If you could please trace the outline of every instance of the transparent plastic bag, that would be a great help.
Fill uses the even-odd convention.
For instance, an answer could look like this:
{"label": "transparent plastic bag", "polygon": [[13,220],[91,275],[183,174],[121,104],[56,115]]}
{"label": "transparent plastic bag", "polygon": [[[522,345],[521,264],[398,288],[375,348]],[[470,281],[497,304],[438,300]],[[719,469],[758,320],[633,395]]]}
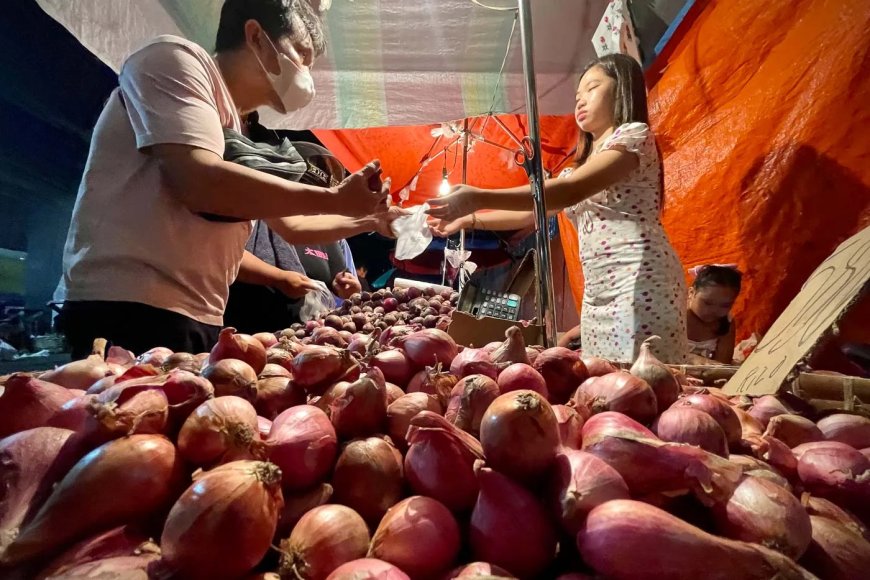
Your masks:
{"label": "transparent plastic bag", "polygon": [[319,289],[309,291],[305,296],[303,303],[299,311],[299,317],[302,322],[313,320],[325,315],[336,307],[335,297],[323,282],[319,281],[314,281]]}
{"label": "transparent plastic bag", "polygon": [[429,208],[428,203],[414,207],[408,215],[399,218],[392,222],[391,228],[397,240],[395,254],[396,260],[408,260],[416,257],[426,250],[432,240],[432,234],[428,225],[426,212]]}

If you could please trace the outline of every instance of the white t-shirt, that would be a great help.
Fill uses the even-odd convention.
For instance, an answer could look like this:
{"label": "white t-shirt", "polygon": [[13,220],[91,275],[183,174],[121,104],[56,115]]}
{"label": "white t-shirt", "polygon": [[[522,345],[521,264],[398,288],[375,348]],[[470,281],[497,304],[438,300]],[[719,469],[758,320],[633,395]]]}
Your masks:
{"label": "white t-shirt", "polygon": [[184,144],[224,155],[223,127],[238,130],[242,127],[234,103],[214,60],[202,47],[181,38],[163,35],[129,57],[120,72],[119,87],[111,94],[94,129],[88,160],[81,182],[64,251],[64,281],[68,301],[131,301],[177,312],[206,324],[221,325],[230,285],[236,277],[252,224],[248,221],[229,223],[209,221],[189,211],[163,185],[157,162],[146,150],[156,144]]}

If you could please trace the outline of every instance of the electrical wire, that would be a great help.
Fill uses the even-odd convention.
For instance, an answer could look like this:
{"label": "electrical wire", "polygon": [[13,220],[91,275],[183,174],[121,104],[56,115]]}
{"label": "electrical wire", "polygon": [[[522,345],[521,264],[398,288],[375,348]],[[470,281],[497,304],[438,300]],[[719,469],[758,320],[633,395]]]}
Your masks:
{"label": "electrical wire", "polygon": [[478,0],[471,0],[472,3],[478,6],[489,10],[498,11],[517,11],[518,13],[518,8],[514,7],[502,6],[492,6],[484,4]]}

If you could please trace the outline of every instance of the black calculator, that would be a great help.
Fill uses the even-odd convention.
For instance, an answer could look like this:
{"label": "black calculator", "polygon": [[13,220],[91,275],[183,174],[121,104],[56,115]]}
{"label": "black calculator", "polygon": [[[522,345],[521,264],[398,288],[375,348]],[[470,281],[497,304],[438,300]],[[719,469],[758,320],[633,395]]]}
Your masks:
{"label": "black calculator", "polygon": [[463,298],[460,302],[460,310],[467,312],[474,316],[486,316],[508,320],[518,320],[521,302],[520,296],[514,293],[504,292],[468,285],[463,293]]}

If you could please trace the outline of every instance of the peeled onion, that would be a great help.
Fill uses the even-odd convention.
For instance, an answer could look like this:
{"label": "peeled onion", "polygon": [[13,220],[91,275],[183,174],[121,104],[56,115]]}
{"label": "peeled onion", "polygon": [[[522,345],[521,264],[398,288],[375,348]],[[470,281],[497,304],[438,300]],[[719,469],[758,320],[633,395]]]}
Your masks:
{"label": "peeled onion", "polygon": [[541,352],[532,366],[543,376],[546,382],[551,402],[558,403],[565,403],[575,391],[579,385],[589,378],[589,374],[578,353],[563,347],[552,347]]}
{"label": "peeled onion", "polygon": [[370,524],[378,523],[388,509],[397,503],[403,495],[403,478],[402,457],[398,450],[387,440],[375,437],[351,441],[343,449],[335,465],[332,481],[334,490],[333,501],[354,509]]}
{"label": "peeled onion", "polygon": [[91,354],[87,358],[67,363],[51,371],[40,374],[39,379],[65,388],[86,390],[97,381],[114,373],[106,363],[101,354]]}
{"label": "peeled onion", "polygon": [[769,421],[765,434],[775,437],[787,445],[788,447],[793,448],[804,443],[824,440],[825,436],[813,422],[801,416],[792,414],[784,414],[772,417]]}
{"label": "peeled onion", "polygon": [[301,517],[287,540],[281,541],[281,576],[305,579],[324,579],[334,570],[345,563],[365,557],[369,547],[369,532],[365,522],[359,514],[347,507],[339,505],[324,505],[313,509]]}
{"label": "peeled onion", "polygon": [[208,361],[210,366],[224,359],[238,359],[250,365],[256,376],[262,371],[266,363],[266,348],[260,341],[249,335],[237,333],[236,329],[229,327],[221,330],[217,344],[212,348]]}

